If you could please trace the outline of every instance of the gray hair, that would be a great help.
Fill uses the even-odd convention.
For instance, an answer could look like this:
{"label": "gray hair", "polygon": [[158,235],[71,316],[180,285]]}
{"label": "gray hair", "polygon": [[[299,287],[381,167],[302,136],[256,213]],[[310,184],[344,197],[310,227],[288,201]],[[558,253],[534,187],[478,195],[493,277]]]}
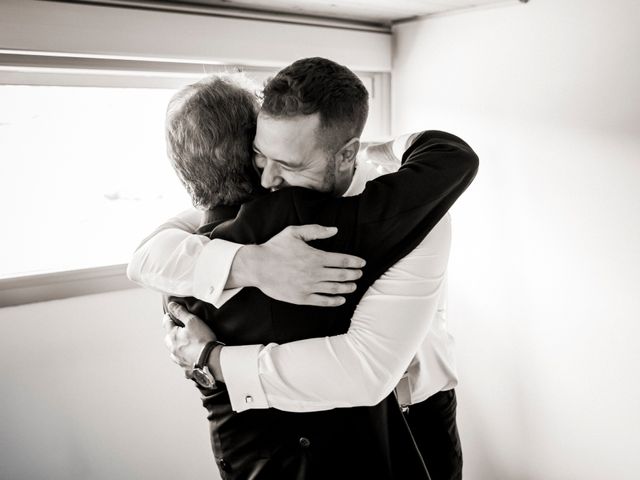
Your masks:
{"label": "gray hair", "polygon": [[259,179],[253,165],[253,142],[255,135],[257,114],[259,105],[255,90],[251,90],[247,78],[240,74],[223,74],[209,77],[183,88],[174,95],[168,105],[166,117],[166,133],[167,153],[178,176],[191,196],[194,207],[209,209],[219,205],[235,205],[250,199],[259,189]]}

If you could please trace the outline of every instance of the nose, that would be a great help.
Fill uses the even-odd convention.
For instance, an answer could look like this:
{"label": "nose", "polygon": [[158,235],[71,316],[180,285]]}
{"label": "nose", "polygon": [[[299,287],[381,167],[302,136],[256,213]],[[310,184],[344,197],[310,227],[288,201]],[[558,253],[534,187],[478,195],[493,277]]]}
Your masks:
{"label": "nose", "polygon": [[261,184],[264,188],[269,190],[278,188],[282,185],[284,181],[280,175],[280,169],[276,162],[270,161],[272,160],[267,160],[265,165],[262,171],[261,178]]}

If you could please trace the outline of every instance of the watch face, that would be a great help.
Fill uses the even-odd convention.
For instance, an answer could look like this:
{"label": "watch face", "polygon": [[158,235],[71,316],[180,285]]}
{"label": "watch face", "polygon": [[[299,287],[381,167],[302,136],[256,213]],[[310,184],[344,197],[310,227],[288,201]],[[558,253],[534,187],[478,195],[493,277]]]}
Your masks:
{"label": "watch face", "polygon": [[204,388],[210,388],[214,386],[215,382],[213,376],[209,373],[205,371],[196,368],[192,372],[192,378],[196,383]]}

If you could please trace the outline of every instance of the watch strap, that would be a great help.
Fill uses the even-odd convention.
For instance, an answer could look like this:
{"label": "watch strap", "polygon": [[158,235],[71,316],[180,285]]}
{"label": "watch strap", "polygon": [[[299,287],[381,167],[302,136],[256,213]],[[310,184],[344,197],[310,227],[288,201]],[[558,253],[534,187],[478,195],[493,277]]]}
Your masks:
{"label": "watch strap", "polygon": [[197,363],[194,366],[194,368],[203,369],[205,365],[207,365],[210,354],[214,347],[220,343],[212,339],[212,341],[210,341],[204,346]]}

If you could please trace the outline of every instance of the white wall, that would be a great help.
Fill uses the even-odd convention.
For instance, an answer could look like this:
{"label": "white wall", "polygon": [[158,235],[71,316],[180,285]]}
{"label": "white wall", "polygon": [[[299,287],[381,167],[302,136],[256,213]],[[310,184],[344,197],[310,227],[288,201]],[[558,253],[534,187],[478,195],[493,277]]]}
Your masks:
{"label": "white wall", "polygon": [[468,480],[537,479],[636,479],[640,473],[640,383],[640,275],[640,4],[634,0],[533,0],[528,4],[439,16],[396,26],[394,33],[392,105],[394,133],[427,128],[444,129],[463,136],[481,156],[477,180],[454,208],[454,239],[450,275],[450,318],[458,341],[460,424],[466,458],[465,475]]}
{"label": "white wall", "polygon": [[201,406],[199,392],[169,359],[163,343],[162,312],[159,295],[139,289],[0,309],[0,324],[4,328],[0,340],[0,377],[2,381],[0,400],[0,478],[10,480],[36,480],[156,479],[160,480],[219,478],[209,444],[206,410]]}

